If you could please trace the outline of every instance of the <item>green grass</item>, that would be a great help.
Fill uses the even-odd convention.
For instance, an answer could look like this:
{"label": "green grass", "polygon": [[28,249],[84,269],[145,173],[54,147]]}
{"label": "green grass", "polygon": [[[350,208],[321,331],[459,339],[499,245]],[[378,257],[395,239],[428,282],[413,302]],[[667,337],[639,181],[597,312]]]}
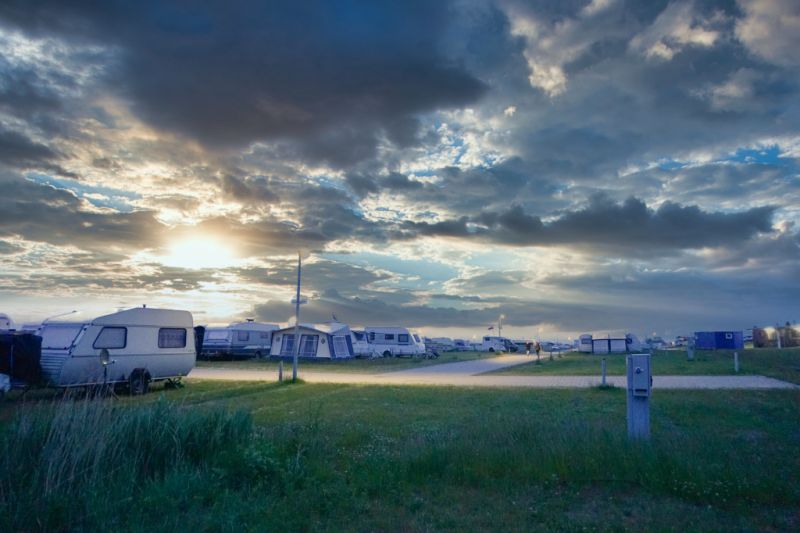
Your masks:
{"label": "green grass", "polygon": [[[554,360],[550,362],[549,355],[543,355],[539,364],[534,361],[526,364],[495,371],[494,374],[517,375],[537,374],[546,375],[601,375],[601,359],[606,358],[608,375],[624,375],[626,371],[626,354],[595,355],[573,352],[569,352],[560,357],[554,356]],[[685,351],[670,350],[653,352],[652,362],[654,375],[727,375],[734,374],[733,350],[703,351],[696,351],[694,360],[688,362]],[[752,349],[738,350],[740,374],[763,375],[800,384],[800,348],[782,349]]]}
{"label": "green grass", "polygon": [[[796,530],[800,521],[800,394],[796,391],[659,391],[652,399],[652,442],[631,444],[625,437],[625,390],[531,390],[222,383],[188,380],[186,388],[96,404],[97,413],[85,403],[44,401],[39,405],[3,404],[0,409],[8,415],[0,433],[5,459],[0,472],[0,530],[200,530],[353,531],[652,529],[722,530]],[[47,465],[59,465],[65,456],[86,477],[47,489]],[[38,503],[34,494],[48,494]]]}
{"label": "green grass", "polygon": [[[370,359],[366,358],[340,359],[300,359],[298,364],[300,368],[317,372],[366,373],[381,373],[453,362],[467,361],[490,356],[484,352],[442,352],[438,358],[432,359],[417,357],[390,357]],[[274,357],[269,359],[252,359],[232,361],[213,361],[198,360],[197,366],[201,368],[227,368],[260,370],[277,372],[279,359]],[[284,371],[291,370],[292,361],[290,357],[284,360]]]}

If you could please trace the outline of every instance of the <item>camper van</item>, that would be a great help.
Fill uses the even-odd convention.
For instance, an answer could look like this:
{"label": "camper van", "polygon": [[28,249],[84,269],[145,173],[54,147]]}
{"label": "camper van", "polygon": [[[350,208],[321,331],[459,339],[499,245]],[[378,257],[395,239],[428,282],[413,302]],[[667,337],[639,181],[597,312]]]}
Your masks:
{"label": "camper van", "polygon": [[15,324],[13,320],[6,314],[0,312],[0,330],[15,330]]}
{"label": "camper van", "polygon": [[362,330],[351,330],[351,338],[354,355],[357,357],[373,356],[374,351],[368,340],[366,332]]}
{"label": "camper van", "polygon": [[66,387],[99,384],[128,384],[133,395],[146,393],[151,381],[183,378],[193,369],[196,360],[194,327],[192,315],[187,311],[148,308],[143,307],[126,310],[96,318],[88,322],[45,322],[38,331],[42,339],[41,366],[43,376],[48,384],[58,387]]}
{"label": "camper van", "polygon": [[410,331],[406,328],[400,327],[381,327],[367,326],[365,330],[368,340],[374,351],[386,357],[408,355],[412,356],[417,355],[422,355],[426,353],[426,346],[424,342],[418,334]]}
{"label": "camper van", "polygon": [[201,356],[205,358],[260,358],[270,355],[273,332],[279,329],[278,325],[261,323],[249,320],[245,322],[233,323],[226,327],[210,327],[205,330]]}
{"label": "camper van", "polygon": [[516,351],[516,347],[511,340],[504,337],[492,336],[484,336],[481,348],[481,351],[494,352],[509,352]]}

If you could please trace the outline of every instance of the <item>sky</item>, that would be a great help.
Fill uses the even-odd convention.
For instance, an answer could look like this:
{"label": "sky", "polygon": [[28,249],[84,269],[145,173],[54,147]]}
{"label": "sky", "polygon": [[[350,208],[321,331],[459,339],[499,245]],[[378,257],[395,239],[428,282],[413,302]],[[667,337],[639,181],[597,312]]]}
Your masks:
{"label": "sky", "polygon": [[800,320],[800,3],[793,0],[688,1],[354,0],[174,2],[5,0],[0,7],[0,310],[25,323],[76,309],[83,319],[142,304],[191,310],[197,324],[220,324],[245,318],[284,323],[291,318],[298,251],[303,256],[303,323],[337,319],[354,325],[405,325],[427,334],[475,338],[504,315],[503,333],[518,338],[572,338],[581,333],[673,336],[708,329],[737,329]]}

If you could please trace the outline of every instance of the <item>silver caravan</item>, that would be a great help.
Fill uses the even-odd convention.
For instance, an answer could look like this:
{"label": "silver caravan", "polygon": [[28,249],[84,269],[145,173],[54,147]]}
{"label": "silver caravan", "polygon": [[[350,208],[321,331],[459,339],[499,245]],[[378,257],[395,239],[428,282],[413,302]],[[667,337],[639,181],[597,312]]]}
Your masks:
{"label": "silver caravan", "polygon": [[206,328],[201,352],[201,356],[205,358],[259,358],[268,356],[271,352],[272,338],[273,332],[279,329],[278,325],[261,323],[249,320],[245,322],[233,323],[226,327],[217,328],[213,327]]}
{"label": "silver caravan", "polygon": [[402,327],[373,327],[367,326],[365,330],[368,340],[374,351],[386,357],[408,355],[412,356],[417,355],[424,355],[426,352],[426,346],[419,335]]}
{"label": "silver caravan", "polygon": [[128,384],[133,394],[145,394],[151,381],[185,377],[193,368],[196,360],[194,327],[192,315],[187,311],[144,308],[126,310],[96,318],[89,322],[45,322],[38,332],[42,339],[41,364],[43,376],[49,384],[58,387],[67,387],[100,384]]}

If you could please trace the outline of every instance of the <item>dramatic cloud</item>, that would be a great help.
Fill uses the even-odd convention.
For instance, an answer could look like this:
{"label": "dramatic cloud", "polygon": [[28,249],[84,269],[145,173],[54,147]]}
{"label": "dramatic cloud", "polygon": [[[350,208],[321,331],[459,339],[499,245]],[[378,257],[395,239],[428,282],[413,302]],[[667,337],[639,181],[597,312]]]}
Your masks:
{"label": "dramatic cloud", "polygon": [[761,232],[772,231],[771,218],[775,208],[769,207],[754,208],[740,213],[707,213],[695,206],[683,206],[666,201],[657,210],[649,209],[641,200],[630,198],[620,205],[603,196],[595,196],[585,209],[566,213],[546,225],[539,217],[526,214],[519,205],[499,213],[486,211],[475,216],[434,223],[419,222],[407,223],[405,227],[425,235],[468,238],[472,237],[499,244],[524,245],[557,245],[578,244],[590,249],[599,248],[620,253],[630,252],[643,247],[651,250],[713,247],[735,243]]}
{"label": "dramatic cloud", "polygon": [[688,332],[697,327],[740,327],[798,319],[795,288],[800,272],[800,93],[798,3],[787,0],[562,1],[482,0],[379,2],[340,0],[301,2],[210,1],[195,5],[172,1],[114,2],[12,0],[0,3],[0,252],[4,260],[3,311],[34,320],[67,306],[96,309],[143,303],[190,309],[204,324],[251,316],[282,322],[291,316],[297,251],[304,257],[304,320],[328,320],[332,313],[355,324],[404,324],[471,337],[505,313],[510,335],[568,335],[584,331]]}

